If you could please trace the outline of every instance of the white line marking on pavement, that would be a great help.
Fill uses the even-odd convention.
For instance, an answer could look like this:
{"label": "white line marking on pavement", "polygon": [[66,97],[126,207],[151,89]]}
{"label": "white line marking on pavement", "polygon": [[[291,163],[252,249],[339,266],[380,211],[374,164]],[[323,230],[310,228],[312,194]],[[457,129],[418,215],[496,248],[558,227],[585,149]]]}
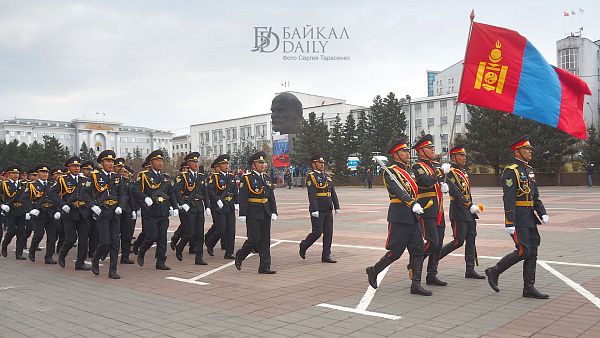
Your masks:
{"label": "white line marking on pavement", "polygon": [[379,317],[392,320],[397,320],[402,318],[401,316],[391,315],[382,313],[374,312],[352,308],[334,305],[325,303],[322,303],[315,306],[329,308],[341,311],[355,313],[363,315],[378,317]]}
{"label": "white line marking on pavement", "polygon": [[587,299],[593,304],[600,309],[600,299],[580,285],[548,265],[546,262],[539,262],[537,263],[558,278],[564,282]]}
{"label": "white line marking on pavement", "polygon": [[600,230],[600,228],[587,228],[590,230]]}
{"label": "white line marking on pavement", "polygon": [[13,289],[16,287],[12,286],[8,286],[6,287],[0,287],[0,291],[5,290]]}
{"label": "white line marking on pavement", "polygon": [[[189,283],[199,285],[208,285],[211,283],[203,282],[199,282],[198,280],[205,277],[224,269],[235,264],[235,261],[232,261],[219,267],[215,268],[197,276],[188,279],[171,276],[164,278],[166,279]],[[280,244],[286,242],[281,240],[273,240],[276,241],[269,246],[272,248]],[[256,254],[251,253],[246,257],[250,257]],[[240,236],[235,236],[238,237]]]}
{"label": "white line marking on pavement", "polygon": [[[375,289],[369,285],[364,295],[360,301],[356,308],[358,310],[366,310],[370,304],[375,295],[376,291],[376,289]],[[390,266],[387,266],[377,277],[377,285],[381,285],[381,283],[388,271]]]}

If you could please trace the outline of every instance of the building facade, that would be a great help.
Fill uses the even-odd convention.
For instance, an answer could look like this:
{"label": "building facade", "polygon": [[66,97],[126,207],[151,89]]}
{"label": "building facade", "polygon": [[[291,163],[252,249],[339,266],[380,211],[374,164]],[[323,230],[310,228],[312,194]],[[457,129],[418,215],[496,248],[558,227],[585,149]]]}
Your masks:
{"label": "building facade", "polygon": [[133,155],[137,147],[143,156],[149,154],[153,149],[165,148],[170,155],[172,151],[172,142],[173,134],[167,131],[157,130],[143,127],[129,126],[120,123],[95,120],[77,119],[70,121],[63,121],[17,118],[0,121],[0,139],[8,143],[14,140],[29,145],[34,142],[43,143],[43,136],[55,137],[72,154],[78,154],[83,143],[89,148],[93,148],[96,154],[107,149],[114,150],[118,157],[125,157],[129,154]]}
{"label": "building facade", "polygon": [[191,142],[191,138],[189,134],[185,134],[187,135],[182,135],[173,137],[172,142],[172,156],[177,162],[181,162],[186,155],[192,151]]}

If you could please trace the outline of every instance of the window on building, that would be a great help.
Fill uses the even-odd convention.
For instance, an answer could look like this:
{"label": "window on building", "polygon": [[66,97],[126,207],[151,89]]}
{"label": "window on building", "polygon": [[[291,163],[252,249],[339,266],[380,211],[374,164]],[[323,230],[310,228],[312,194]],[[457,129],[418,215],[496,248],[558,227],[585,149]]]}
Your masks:
{"label": "window on building", "polygon": [[440,138],[442,150],[443,152],[447,152],[448,150],[448,134],[442,134]]}
{"label": "window on building", "polygon": [[559,64],[560,68],[564,69],[574,74],[578,75],[578,48],[568,48],[559,50],[558,55],[559,53]]}
{"label": "window on building", "polygon": [[434,103],[433,101],[431,102],[427,102],[427,109],[428,117],[429,115],[430,117],[433,112],[434,107]]}
{"label": "window on building", "polygon": [[441,116],[447,116],[448,111],[447,106],[447,101],[443,100],[444,101],[440,101],[440,108]]}
{"label": "window on building", "polygon": [[232,139],[235,140],[237,139],[237,128],[233,127],[235,128],[230,129],[232,130]]}
{"label": "window on building", "polygon": [[414,112],[416,117],[420,117],[421,115],[421,105],[420,103],[416,103],[414,106]]}
{"label": "window on building", "polygon": [[427,118],[427,125],[428,127],[433,126],[434,126],[434,119],[432,116],[431,118]]}
{"label": "window on building", "polygon": [[33,132],[33,136],[34,138],[38,138],[38,132]]}

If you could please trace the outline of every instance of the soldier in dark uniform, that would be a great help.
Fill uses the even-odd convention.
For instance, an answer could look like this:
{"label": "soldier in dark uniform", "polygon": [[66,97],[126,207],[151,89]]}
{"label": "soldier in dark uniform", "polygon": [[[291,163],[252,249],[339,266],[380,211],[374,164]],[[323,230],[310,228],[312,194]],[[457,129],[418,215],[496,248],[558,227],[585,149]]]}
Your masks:
{"label": "soldier in dark uniform", "polygon": [[[27,240],[32,236],[34,223],[31,219],[31,215],[27,214],[26,212],[25,219],[25,242],[24,249],[28,248],[27,244]],[[24,184],[24,189],[30,185],[28,184],[37,181],[38,177],[38,175],[36,170],[37,166],[36,166],[28,170],[28,180],[22,184]],[[38,247],[37,251],[42,251]]]}
{"label": "soldier in dark uniform", "polygon": [[270,242],[270,234],[271,222],[277,220],[277,208],[271,180],[265,173],[267,165],[265,152],[261,151],[252,155],[249,159],[250,172],[243,175],[240,183],[239,198],[240,206],[239,215],[240,222],[246,222],[248,238],[240,249],[236,252],[235,259],[235,265],[238,270],[241,270],[243,260],[249,255],[252,250],[256,248],[260,257],[259,274],[273,274],[277,272],[271,269]]}
{"label": "soldier in dark uniform", "polygon": [[176,247],[176,258],[181,262],[183,258],[183,250],[189,241],[193,247],[200,249],[196,250],[195,265],[208,265],[203,259],[204,234],[205,210],[209,210],[210,203],[206,189],[206,180],[203,172],[199,171],[199,152],[192,152],[185,156],[189,170],[178,175],[175,181],[174,192],[177,202],[181,209],[180,215],[184,226],[184,232],[179,242]]}
{"label": "soldier in dark uniform", "polygon": [[52,257],[55,251],[56,237],[55,219],[60,218],[60,214],[52,202],[48,197],[47,193],[51,184],[48,182],[49,170],[46,165],[39,165],[36,169],[38,176],[38,180],[29,184],[21,197],[21,202],[25,205],[25,209],[29,211],[30,216],[34,229],[34,233],[29,250],[29,259],[35,263],[35,253],[45,233],[46,235],[46,245],[45,264],[58,264]]}
{"label": "soldier in dark uniform", "polygon": [[155,150],[150,153],[145,160],[151,164],[151,169],[147,171],[141,172],[134,184],[133,193],[139,205],[142,205],[142,216],[145,236],[139,250],[137,257],[137,262],[140,266],[144,265],[145,252],[155,243],[157,244],[156,253],[156,269],[161,270],[171,270],[166,264],[167,232],[169,225],[169,216],[178,216],[178,211],[170,176],[162,172],[164,161],[163,151],[159,150]]}
{"label": "soldier in dark uniform", "polygon": [[[179,217],[180,223],[176,230],[174,232],[170,240],[170,246],[172,250],[176,250],[176,247],[182,236],[184,231],[184,216],[182,212],[181,211],[181,206],[180,208]],[[180,165],[179,170],[180,174],[183,173],[187,173],[189,169],[189,166],[188,166],[186,161],[183,161]],[[190,245],[190,249],[192,248]]]}
{"label": "soldier in dark uniform", "polygon": [[423,263],[423,239],[417,216],[424,214],[424,209],[417,201],[418,187],[409,163],[410,159],[410,148],[405,139],[401,139],[389,148],[388,153],[392,154],[397,163],[388,167],[390,173],[383,171],[384,184],[387,189],[390,200],[387,219],[388,223],[388,236],[386,242],[386,249],[389,250],[374,266],[366,268],[369,283],[373,288],[377,288],[377,275],[399,258],[407,248],[410,255],[412,275],[411,294],[417,294],[431,297],[432,293],[421,286],[421,279]]}
{"label": "soldier in dark uniform", "polygon": [[132,186],[133,183],[129,172],[125,167],[125,158],[116,158],[114,164],[115,172],[122,176],[122,179],[125,193],[128,197],[128,201],[123,208],[120,218],[119,224],[120,226],[120,245],[121,251],[120,264],[134,264],[134,261],[129,258],[129,254],[131,250],[132,237],[134,232],[135,210],[135,199],[130,198]]}
{"label": "soldier in dark uniform", "polygon": [[462,246],[466,240],[465,251],[465,261],[466,265],[465,278],[480,279],[486,278],[475,271],[476,250],[475,241],[477,233],[476,228],[476,224],[477,214],[482,211],[479,206],[474,204],[469,180],[465,168],[467,156],[464,146],[456,146],[449,150],[452,167],[446,178],[449,183],[450,207],[449,213],[453,234],[454,240],[443,247],[441,253],[440,259]]}
{"label": "soldier in dark uniform", "polygon": [[330,176],[325,173],[325,161],[321,154],[315,154],[310,158],[312,171],[308,173],[306,180],[306,184],[308,192],[309,210],[312,227],[312,232],[307,235],[306,239],[299,244],[299,255],[304,260],[306,252],[317,239],[323,235],[322,263],[336,263],[337,261],[331,258],[331,248],[333,233],[333,209],[336,214],[341,212],[338,199],[333,182]]}
{"label": "soldier in dark uniform", "polygon": [[90,182],[80,174],[82,162],[80,158],[75,156],[70,158],[64,163],[69,173],[58,178],[56,184],[51,187],[48,193],[49,197],[53,202],[62,212],[61,218],[65,233],[66,239],[58,252],[58,262],[61,267],[65,268],[65,259],[71,249],[77,240],[78,244],[77,251],[77,259],[75,265],[75,270],[91,270],[85,264],[85,260],[88,252],[89,222],[93,202],[89,193]]}
{"label": "soldier in dark uniform", "polygon": [[110,255],[110,264],[108,277],[112,279],[121,279],[117,272],[118,257],[120,240],[119,236],[121,216],[128,203],[128,196],[125,187],[123,177],[114,171],[114,165],[116,154],[111,150],[106,150],[101,152],[96,161],[102,166],[99,171],[91,173],[89,192],[93,199],[95,204],[91,207],[96,219],[99,237],[99,243],[94,255],[92,262],[92,271],[95,275],[99,275],[99,262],[101,258]]}
{"label": "soldier in dark uniform", "polygon": [[[214,219],[215,215],[211,213],[211,218],[213,222],[212,222],[211,226],[205,234],[205,243],[207,238],[211,237],[212,235],[216,230],[215,222]],[[211,175],[207,175],[207,184],[210,179],[211,179],[212,175],[216,173],[220,173],[220,170],[218,164],[217,164],[213,161],[212,165],[211,166],[212,173]],[[224,241],[220,240],[221,246],[221,250],[223,251],[226,249],[224,243]]]}
{"label": "soldier in dark uniform", "polygon": [[429,256],[426,281],[427,285],[447,286],[447,283],[440,280],[437,276],[437,268],[443,242],[445,226],[442,194],[448,192],[448,187],[444,180],[445,175],[450,171],[451,165],[447,163],[441,165],[433,159],[436,157],[432,135],[426,134],[416,143],[414,148],[417,152],[420,160],[412,166],[418,186],[419,192],[417,197],[420,204],[424,206],[432,200],[432,207],[426,209],[420,220],[423,235],[426,240],[424,247],[424,252],[425,256]]}
{"label": "soldier in dark uniform", "polygon": [[[88,244],[88,258],[93,258],[95,252],[97,247],[98,241],[97,225],[96,221],[93,216],[94,214],[90,212],[89,219]],[[95,165],[93,161],[86,161],[82,163],[81,172],[83,176],[89,179],[91,177],[91,173],[95,170]]]}
{"label": "soldier in dark uniform", "polygon": [[[56,236],[57,240],[55,244],[56,248],[55,252],[59,252],[60,248],[62,247],[64,243],[66,238],[62,220],[62,214],[58,208],[55,208],[58,213],[57,217],[54,217],[54,227],[56,230]],[[61,168],[55,168],[51,170],[52,175],[52,179],[49,180],[50,187],[54,186],[60,177],[64,176],[65,174]]]}
{"label": "soldier in dark uniform", "polygon": [[537,228],[537,224],[547,223],[549,219],[543,204],[539,197],[538,189],[534,179],[533,168],[527,164],[532,160],[533,149],[526,134],[510,146],[517,161],[504,169],[502,176],[503,197],[505,216],[505,230],[511,237],[515,244],[516,250],[502,258],[496,265],[485,270],[489,284],[494,291],[499,292],[498,283],[499,275],[512,266],[523,260],[523,297],[542,299],[547,299],[550,295],[541,293],[534,287],[538,247],[540,243],[540,236]]}
{"label": "soldier in dark uniform", "polygon": [[[16,252],[16,260],[25,260],[22,254],[27,240],[25,226],[25,219],[27,211],[24,205],[21,201],[21,196],[26,187],[18,181],[20,169],[18,165],[9,165],[6,170],[9,176],[7,180],[3,181],[1,185],[0,196],[1,209],[4,216],[4,221],[7,231],[1,246],[1,252],[2,256],[7,257],[7,249],[14,236],[17,235]],[[0,229],[0,238],[2,237]]]}
{"label": "soldier in dark uniform", "polygon": [[235,211],[239,209],[238,194],[238,190],[234,175],[229,172],[229,161],[230,157],[227,153],[217,157],[211,166],[219,166],[219,173],[214,173],[210,176],[207,187],[214,224],[215,230],[210,236],[206,238],[206,245],[207,251],[212,257],[214,254],[214,247],[220,239],[225,248],[224,259],[236,259],[233,255],[235,243]]}
{"label": "soldier in dark uniform", "polygon": [[[143,214],[145,210],[141,208],[135,196],[135,192],[132,184],[132,188],[130,197],[135,200],[135,202],[138,207],[140,211],[142,227],[141,231],[136,238],[132,246],[132,250],[135,255],[137,255],[139,251],[139,248],[143,242],[145,238],[145,234],[144,230],[145,230]],[[142,171],[138,172],[136,177],[136,181],[141,177],[142,173],[147,172],[150,168],[150,163],[145,160],[142,164]]]}

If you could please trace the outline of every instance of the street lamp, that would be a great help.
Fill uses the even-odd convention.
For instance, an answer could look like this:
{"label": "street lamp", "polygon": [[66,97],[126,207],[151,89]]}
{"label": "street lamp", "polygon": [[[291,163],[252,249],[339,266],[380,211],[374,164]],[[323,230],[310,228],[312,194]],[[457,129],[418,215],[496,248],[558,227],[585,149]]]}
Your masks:
{"label": "street lamp", "polygon": [[409,144],[411,151],[411,159],[412,157],[412,141],[413,143],[412,136],[412,114],[411,101],[411,97],[410,95],[406,95],[405,97],[408,102],[409,112]]}
{"label": "street lamp", "polygon": [[594,112],[590,104],[588,103],[590,102],[586,102],[587,105],[591,112],[592,118],[592,124],[595,128],[596,127],[594,121]]}

